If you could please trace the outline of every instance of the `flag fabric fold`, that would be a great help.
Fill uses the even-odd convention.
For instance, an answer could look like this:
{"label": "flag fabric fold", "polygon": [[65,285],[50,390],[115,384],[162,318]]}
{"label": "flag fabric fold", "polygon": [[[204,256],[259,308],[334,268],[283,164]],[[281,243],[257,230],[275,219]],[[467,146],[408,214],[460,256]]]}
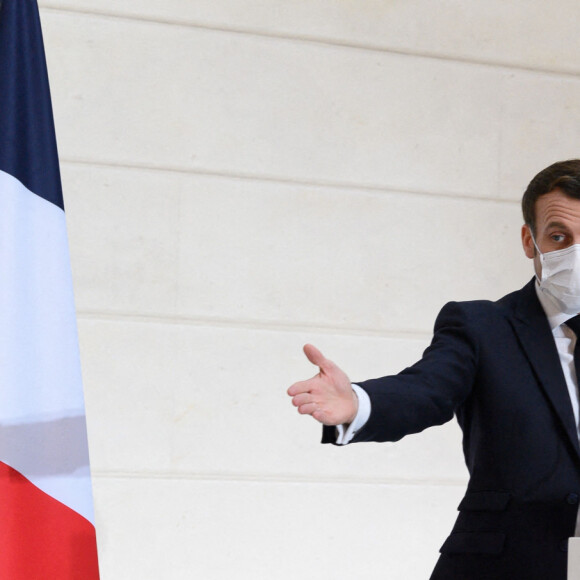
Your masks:
{"label": "flag fabric fold", "polygon": [[12,580],[95,580],[99,579],[84,404],[68,245],[54,125],[37,0],[0,0],[0,577]]}

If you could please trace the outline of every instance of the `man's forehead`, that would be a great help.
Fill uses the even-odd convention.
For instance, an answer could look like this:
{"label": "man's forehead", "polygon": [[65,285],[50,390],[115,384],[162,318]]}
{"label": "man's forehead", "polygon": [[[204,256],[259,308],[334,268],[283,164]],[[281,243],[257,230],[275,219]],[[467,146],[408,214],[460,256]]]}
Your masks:
{"label": "man's forehead", "polygon": [[555,226],[564,228],[580,226],[580,199],[570,197],[557,189],[542,196],[537,200],[536,207],[536,216],[538,224],[546,228]]}

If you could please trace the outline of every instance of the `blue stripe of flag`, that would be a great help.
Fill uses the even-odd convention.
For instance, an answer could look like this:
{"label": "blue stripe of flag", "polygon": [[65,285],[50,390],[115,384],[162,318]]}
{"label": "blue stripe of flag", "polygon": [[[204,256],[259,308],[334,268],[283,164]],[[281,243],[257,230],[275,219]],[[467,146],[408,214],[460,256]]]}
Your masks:
{"label": "blue stripe of flag", "polygon": [[16,178],[26,186],[29,190],[64,209],[48,77],[37,0],[0,0],[0,169]]}

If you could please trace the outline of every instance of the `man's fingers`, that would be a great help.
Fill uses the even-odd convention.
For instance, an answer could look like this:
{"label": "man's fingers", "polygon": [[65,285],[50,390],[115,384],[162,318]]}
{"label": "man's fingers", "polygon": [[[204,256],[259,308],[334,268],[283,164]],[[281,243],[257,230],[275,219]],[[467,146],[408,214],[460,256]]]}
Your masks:
{"label": "man's fingers", "polygon": [[327,415],[324,411],[320,409],[316,403],[308,403],[297,408],[300,414],[306,414],[311,415],[314,419],[323,424],[327,424]]}
{"label": "man's fingers", "polygon": [[311,415],[319,410],[317,405],[314,403],[307,403],[298,407],[298,412],[301,414],[307,414]]}
{"label": "man's fingers", "polygon": [[313,400],[312,396],[308,393],[302,393],[293,397],[292,402],[293,406],[299,407],[304,404],[313,402]]}
{"label": "man's fingers", "polygon": [[292,397],[302,393],[307,393],[311,391],[312,387],[312,379],[309,380],[297,382],[287,389],[287,394]]}

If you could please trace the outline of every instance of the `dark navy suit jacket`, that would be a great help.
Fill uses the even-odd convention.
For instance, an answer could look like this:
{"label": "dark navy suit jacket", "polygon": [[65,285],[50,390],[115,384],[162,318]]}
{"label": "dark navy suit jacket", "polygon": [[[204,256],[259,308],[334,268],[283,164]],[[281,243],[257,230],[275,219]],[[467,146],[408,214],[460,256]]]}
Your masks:
{"label": "dark navy suit jacket", "polygon": [[[452,532],[441,548],[441,555],[431,578],[437,580],[566,580],[567,538],[574,535],[580,490],[580,448],[570,399],[552,333],[536,294],[533,280],[521,290],[508,295],[496,302],[484,301],[449,303],[441,311],[436,321],[433,340],[420,361],[396,375],[358,383],[369,394],[372,408],[368,421],[352,441],[396,441],[404,436],[450,420],[455,415],[463,432],[463,449],[470,476],[467,492],[459,507],[459,515]],[[323,443],[335,442],[334,428],[324,427]]]}

